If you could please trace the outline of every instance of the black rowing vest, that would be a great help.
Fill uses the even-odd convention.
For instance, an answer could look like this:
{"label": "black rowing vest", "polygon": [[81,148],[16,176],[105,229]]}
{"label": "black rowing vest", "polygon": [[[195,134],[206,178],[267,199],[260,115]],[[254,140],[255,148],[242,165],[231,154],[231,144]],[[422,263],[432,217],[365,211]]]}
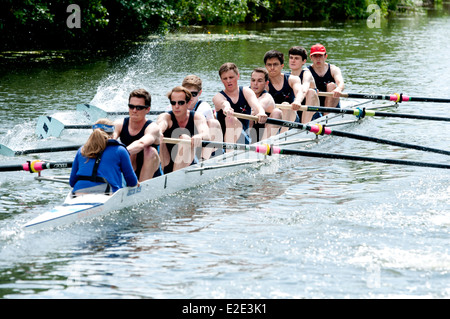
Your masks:
{"label": "black rowing vest", "polygon": [[[129,117],[125,117],[124,120],[121,132],[119,137],[121,142],[125,145],[127,146],[131,144],[133,142],[143,137],[146,129],[152,122],[151,120],[147,120],[142,129],[135,135],[134,136],[130,135],[128,128],[129,126]],[[144,159],[143,150],[136,155],[136,170],[135,172],[139,180],[139,178],[143,163]]]}
{"label": "black rowing vest", "polygon": [[[335,80],[331,74],[331,66],[332,65],[328,64],[328,69],[324,76],[319,76],[315,71],[312,66],[308,66],[308,67],[311,72],[313,76],[315,81],[316,87],[320,92],[327,92],[327,84],[330,83],[335,83]],[[319,97],[320,103],[320,105],[324,105],[324,102],[326,97]]]}
{"label": "black rowing vest", "polygon": [[[295,95],[293,90],[289,84],[289,80],[290,74],[284,74],[284,81],[282,89],[278,91],[274,87],[269,80],[269,94],[271,94],[276,104],[280,104],[284,102],[292,103],[295,99]],[[302,111],[297,111],[297,117],[296,122],[300,122],[302,115]],[[300,79],[304,78],[303,77],[303,71],[300,75]]]}
{"label": "black rowing vest", "polygon": [[[184,134],[188,135],[192,137],[194,135],[198,133],[196,126],[194,121],[195,111],[191,110],[189,113],[189,118],[187,123],[185,127],[181,128],[178,123],[173,112],[173,111],[166,112],[171,115],[172,126],[163,133],[164,137],[171,138],[179,138],[180,135]],[[178,144],[172,144],[166,143],[167,149],[170,157],[170,161],[168,165],[164,169],[164,173],[168,173],[173,170],[172,149],[175,155],[178,151]]]}
{"label": "black rowing vest", "polygon": [[[235,104],[227,94],[223,90],[219,92],[226,98],[230,105],[236,113],[251,114],[251,108],[244,96],[243,92],[243,88],[241,85],[239,88],[239,96],[238,100]],[[222,131],[224,135],[226,131],[225,116],[222,109],[216,113],[217,119],[221,125]],[[248,130],[249,126],[249,120],[243,119],[238,120],[241,121],[244,131]]]}
{"label": "black rowing vest", "polygon": [[276,104],[280,104],[284,102],[292,103],[294,101],[295,97],[294,93],[290,85],[289,84],[289,74],[284,74],[284,80],[283,87],[279,91],[275,89],[275,88],[269,80],[269,92],[272,96]]}

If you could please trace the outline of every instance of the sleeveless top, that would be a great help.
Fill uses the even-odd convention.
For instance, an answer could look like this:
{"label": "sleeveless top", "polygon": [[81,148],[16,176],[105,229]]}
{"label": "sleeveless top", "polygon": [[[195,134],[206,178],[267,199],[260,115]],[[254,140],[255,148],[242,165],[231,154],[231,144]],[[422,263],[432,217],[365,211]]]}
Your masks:
{"label": "sleeveless top", "polygon": [[[328,64],[328,68],[324,76],[319,76],[312,67],[313,66],[308,66],[308,67],[312,74],[314,78],[316,84],[316,88],[320,91],[322,92],[326,92],[327,90],[327,84],[330,83],[335,83],[335,80],[331,74],[331,66],[332,65]],[[324,105],[325,99],[325,97],[319,97],[320,103],[320,105]]]}
{"label": "sleeveless top", "polygon": [[[290,73],[288,74],[284,74],[284,80],[282,89],[278,91],[273,86],[269,80],[269,92],[272,96],[276,104],[280,104],[284,102],[292,103],[295,99],[295,95],[293,90],[289,84],[289,81]],[[296,111],[297,115],[295,121],[296,122],[300,122],[302,115],[302,111]],[[303,76],[303,70],[300,75],[300,79],[302,80]]]}
{"label": "sleeveless top", "polygon": [[[265,124],[261,124],[254,121],[252,129],[255,131],[251,132],[252,140],[259,141],[261,138],[263,134],[265,128]],[[264,94],[269,92],[267,90],[263,90],[258,98],[262,96]],[[270,113],[266,112],[265,112],[268,117],[270,117]]]}
{"label": "sleeveless top", "polygon": [[[184,134],[188,135],[192,137],[194,135],[198,132],[194,121],[195,111],[191,110],[189,113],[189,118],[187,123],[184,128],[180,127],[174,115],[173,111],[166,112],[171,116],[172,123],[172,127],[168,129],[163,133],[164,137],[173,138],[179,138],[180,135]],[[167,149],[170,156],[170,161],[168,165],[164,169],[164,173],[168,173],[173,170],[173,166],[172,153],[175,154],[177,153],[178,145],[176,144],[170,144],[166,143]]]}
{"label": "sleeveless top", "polygon": [[145,133],[145,131],[149,124],[153,123],[152,122],[151,120],[147,120],[142,129],[135,135],[131,136],[128,129],[129,125],[129,117],[125,117],[123,123],[122,130],[119,137],[120,137],[121,142],[127,146],[131,144],[133,142],[143,137]]}
{"label": "sleeveless top", "polygon": [[313,70],[312,66],[308,66],[308,67],[312,74],[314,78],[316,85],[316,86],[319,91],[326,92],[326,87],[328,83],[336,82],[335,81],[335,80],[331,74],[331,66],[332,65],[328,64],[328,68],[326,72],[322,77],[318,75],[314,69]]}
{"label": "sleeveless top", "polygon": [[[146,129],[152,122],[151,120],[147,120],[143,127],[137,134],[132,136],[129,132],[128,128],[129,126],[129,117],[125,117],[123,123],[122,130],[119,137],[121,142],[125,145],[127,146],[131,144],[133,142],[143,137]],[[139,178],[142,167],[144,159],[143,150],[136,155],[136,170],[135,172],[139,180]],[[160,176],[158,174],[155,173],[154,177],[155,176]],[[154,147],[158,149],[159,145]],[[159,169],[157,172],[158,173]]]}
{"label": "sleeveless top", "polygon": [[[305,70],[306,69],[302,69],[302,70],[299,76],[301,81],[303,81],[303,77]],[[285,74],[289,76],[292,75],[292,72],[290,71]]]}
{"label": "sleeveless top", "polygon": [[[222,90],[220,92],[227,100],[230,104],[233,109],[236,113],[251,114],[251,108],[248,103],[243,93],[243,87],[239,85],[239,96],[238,100],[235,104],[228,95]],[[224,135],[226,131],[225,116],[222,109],[216,113],[217,119],[221,125],[222,131]],[[246,131],[249,127],[249,120],[243,119],[239,119],[243,126],[243,130]]]}
{"label": "sleeveless top", "polygon": [[269,80],[269,92],[272,96],[276,104],[280,104],[284,102],[292,103],[294,101],[295,97],[294,93],[290,85],[289,84],[289,74],[284,74],[284,78],[283,87],[279,91],[275,89],[271,82]]}
{"label": "sleeveless top", "polygon": [[303,69],[300,74],[299,76],[301,81],[302,83],[303,81],[303,77],[305,70]]}

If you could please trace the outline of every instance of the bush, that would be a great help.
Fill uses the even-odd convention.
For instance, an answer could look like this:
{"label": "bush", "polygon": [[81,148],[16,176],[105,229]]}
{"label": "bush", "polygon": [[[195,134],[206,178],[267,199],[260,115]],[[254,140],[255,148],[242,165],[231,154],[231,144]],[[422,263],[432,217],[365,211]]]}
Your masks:
{"label": "bush", "polygon": [[[159,0],[80,0],[72,1],[80,7],[81,28],[68,28],[67,21],[72,12],[66,12],[70,2],[59,0],[48,1],[38,0],[2,0],[5,5],[0,12],[0,39],[4,49],[8,47],[18,48],[23,47],[43,48],[55,46],[59,48],[94,47],[111,46],[128,39],[132,40],[149,33],[167,31],[176,26],[213,24],[220,25],[230,25],[245,22],[269,22],[283,19],[292,20],[363,19],[367,17],[366,7],[375,0],[318,0],[313,2],[304,0]],[[376,0],[384,13],[395,10],[400,0]]]}

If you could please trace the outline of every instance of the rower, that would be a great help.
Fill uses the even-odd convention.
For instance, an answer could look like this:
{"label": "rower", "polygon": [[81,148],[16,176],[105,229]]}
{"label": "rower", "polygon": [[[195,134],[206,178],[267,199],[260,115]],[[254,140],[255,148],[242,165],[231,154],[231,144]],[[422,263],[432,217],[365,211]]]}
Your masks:
{"label": "rower", "polygon": [[334,65],[325,62],[328,56],[325,47],[321,44],[316,44],[311,47],[310,56],[313,64],[308,67],[312,74],[319,92],[333,92],[333,97],[319,97],[320,105],[326,107],[339,107],[340,96],[345,87],[344,80],[340,68]]}
{"label": "rower", "polygon": [[[281,72],[284,66],[284,54],[276,50],[269,50],[264,56],[264,63],[269,75],[268,91],[272,96],[277,104],[291,104],[293,109],[283,109],[283,120],[290,121],[301,121],[296,111],[299,111],[304,95],[300,77],[293,75],[285,74]],[[282,128],[281,132],[285,131],[289,128]]]}
{"label": "rower", "polygon": [[130,92],[128,105],[129,109],[129,117],[115,121],[115,127],[114,138],[118,139],[127,146],[133,166],[140,182],[162,175],[158,151],[160,140],[160,133],[159,128],[153,121],[145,119],[151,108],[151,96],[149,92],[144,89],[137,89]]}
{"label": "rower", "polygon": [[[216,142],[223,142],[223,137],[220,124],[216,118],[212,108],[208,102],[200,100],[202,93],[202,81],[199,76],[193,75],[189,75],[184,78],[182,85],[192,93],[192,97],[188,104],[188,110],[192,110],[203,114],[207,122],[209,130],[210,140]],[[205,160],[210,158],[215,149],[211,147],[203,147],[201,157]]]}
{"label": "rower", "polygon": [[[294,46],[289,49],[289,66],[291,70],[291,74],[294,75],[299,76],[302,85],[303,91],[305,95],[301,105],[314,106],[319,106],[320,103],[314,78],[311,72],[308,68],[303,68],[307,61],[307,50],[300,46]],[[310,112],[304,111],[299,114],[301,123],[308,123],[321,115],[319,112]]]}
{"label": "rower", "polygon": [[239,119],[233,116],[235,112],[240,113],[249,114],[253,111],[258,118],[258,123],[262,124],[266,122],[267,116],[263,108],[260,104],[254,92],[248,87],[238,86],[238,81],[240,77],[237,66],[233,63],[224,63],[219,69],[219,75],[224,86],[224,90],[221,91],[214,96],[212,101],[215,106],[218,121],[220,122],[225,142],[230,143],[244,143],[249,144],[251,141],[248,135],[249,124],[249,120],[243,119]]}
{"label": "rower", "polygon": [[[278,119],[282,119],[282,111],[278,108],[275,107],[275,103],[273,98],[265,89],[268,84],[268,71],[264,68],[259,67],[254,69],[251,75],[251,83],[250,88],[253,90],[265,112],[268,117]],[[252,120],[251,124],[252,128],[252,134],[255,133],[257,141],[266,139],[278,133],[280,127],[276,125],[266,123],[265,126],[256,122],[255,124]]]}
{"label": "rower", "polygon": [[123,187],[122,183],[124,178],[127,186],[135,186],[139,183],[132,166],[129,154],[125,146],[113,138],[114,126],[112,122],[106,119],[99,119],[93,126],[93,131],[87,141],[78,151],[73,162],[69,182],[70,186],[73,187],[72,193],[75,195],[90,193],[100,193],[111,194]]}
{"label": "rower", "polygon": [[188,166],[198,161],[195,158],[195,148],[202,147],[202,140],[209,140],[209,129],[205,118],[201,113],[188,110],[188,104],[192,97],[191,92],[186,88],[182,86],[177,86],[170,91],[167,95],[173,110],[162,114],[158,118],[157,123],[164,137],[190,140],[190,144],[181,143],[179,144],[173,144],[161,143],[160,155],[161,157],[161,164],[165,174]]}

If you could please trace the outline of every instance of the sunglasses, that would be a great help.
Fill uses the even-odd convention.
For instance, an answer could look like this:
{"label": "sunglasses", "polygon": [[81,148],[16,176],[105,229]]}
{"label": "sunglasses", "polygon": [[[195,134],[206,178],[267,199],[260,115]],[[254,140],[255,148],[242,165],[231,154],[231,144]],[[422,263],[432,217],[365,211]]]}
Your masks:
{"label": "sunglasses", "polygon": [[171,99],[170,104],[174,106],[175,105],[178,103],[178,105],[182,106],[183,105],[187,102],[185,101],[172,101]]}
{"label": "sunglasses", "polygon": [[129,104],[128,103],[128,107],[131,109],[132,109],[136,108],[138,111],[151,107],[149,106],[137,105]]}
{"label": "sunglasses", "polygon": [[197,91],[192,91],[192,93],[191,91],[192,97],[196,97],[197,96],[199,92]]}

